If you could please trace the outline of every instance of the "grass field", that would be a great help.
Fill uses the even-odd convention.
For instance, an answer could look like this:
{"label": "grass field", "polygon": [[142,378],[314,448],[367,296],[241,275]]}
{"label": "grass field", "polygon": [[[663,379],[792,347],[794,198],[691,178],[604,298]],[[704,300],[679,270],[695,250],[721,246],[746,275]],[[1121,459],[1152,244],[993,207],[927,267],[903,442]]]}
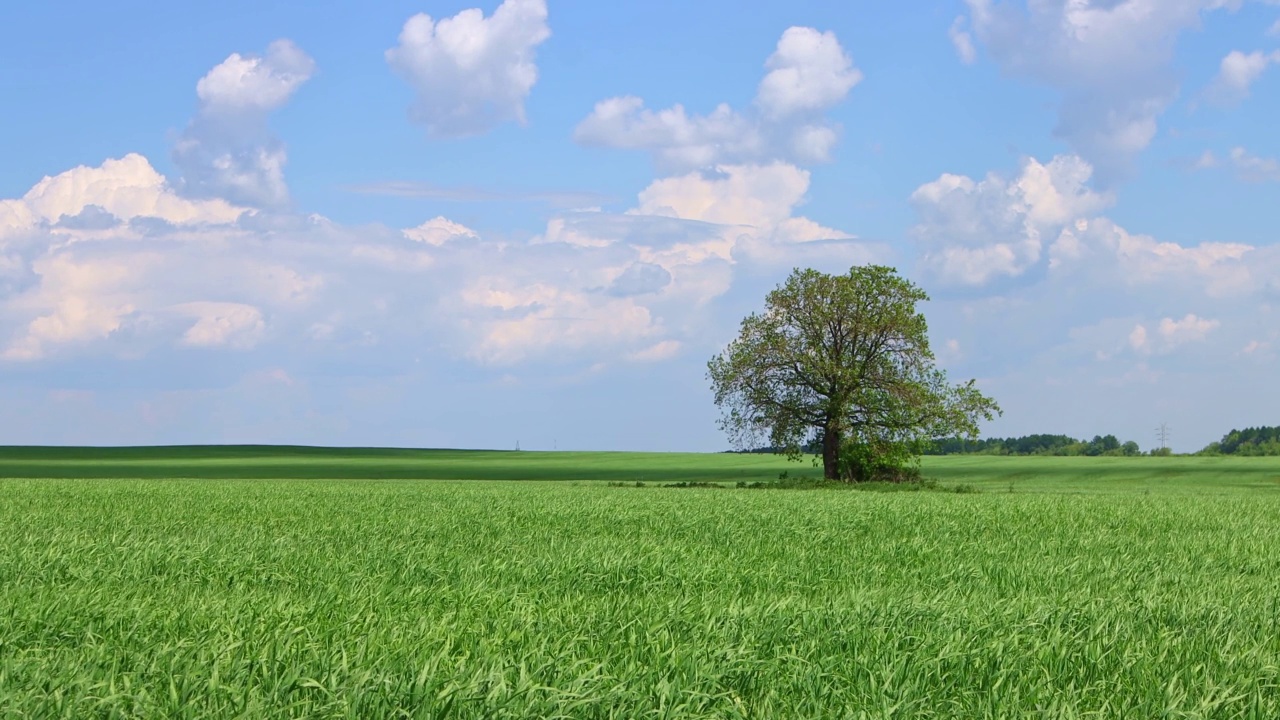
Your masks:
{"label": "grass field", "polygon": [[1278,718],[1280,707],[1280,461],[1264,459],[939,458],[925,464],[944,488],[966,483],[981,493],[792,491],[662,488],[677,481],[755,482],[806,467],[760,456],[329,451],[282,449],[40,450],[0,449],[0,478],[0,499],[0,717],[617,717]]}
{"label": "grass field", "polygon": [[[478,451],[257,446],[178,446],[153,448],[90,448],[0,447],[0,478],[50,478],[361,479],[530,480],[672,483],[679,482],[770,482],[785,470],[791,477],[821,476],[811,462],[790,462],[779,456],[744,454]],[[1280,458],[1183,457],[1135,458],[946,456],[924,458],[924,474],[947,484],[965,484],[990,491],[1007,490],[1011,482],[1016,492],[1228,492],[1240,489],[1280,492]]]}

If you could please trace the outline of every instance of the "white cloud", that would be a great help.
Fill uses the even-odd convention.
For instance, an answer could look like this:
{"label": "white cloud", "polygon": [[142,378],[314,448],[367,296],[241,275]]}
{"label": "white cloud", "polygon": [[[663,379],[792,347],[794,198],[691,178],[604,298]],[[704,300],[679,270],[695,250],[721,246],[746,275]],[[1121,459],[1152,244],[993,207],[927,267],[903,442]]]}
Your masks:
{"label": "white cloud", "polygon": [[1157,120],[1178,94],[1178,81],[1171,64],[1176,41],[1183,32],[1198,27],[1203,13],[1239,3],[1228,0],[1110,0],[1101,3],[1078,0],[1033,0],[1024,9],[1011,2],[968,0],[971,28],[996,62],[1009,72],[1057,89],[1062,96],[1056,133],[1098,169],[1101,181],[1108,184],[1128,173],[1131,159],[1150,144],[1157,131]]}
{"label": "white cloud", "polygon": [[1231,105],[1241,102],[1249,96],[1252,84],[1257,81],[1270,65],[1280,64],[1280,51],[1244,53],[1240,51],[1232,51],[1221,61],[1219,71],[1206,91],[1209,99],[1218,104]]}
{"label": "white cloud", "polygon": [[14,360],[34,360],[43,357],[50,345],[76,344],[106,338],[120,329],[136,309],[134,298],[127,288],[144,263],[117,258],[103,258],[88,262],[67,254],[55,254],[37,259],[32,263],[32,271],[41,281],[34,291],[12,300],[9,310],[28,317],[23,329],[3,352],[3,358]]}
{"label": "white cloud", "polygon": [[261,311],[253,306],[237,303],[211,302],[190,302],[175,306],[174,310],[197,318],[182,336],[182,343],[190,346],[203,347],[225,346],[235,348],[249,348],[258,342],[266,326]]}
{"label": "white cloud", "polygon": [[1205,243],[1192,247],[1159,241],[1149,236],[1130,233],[1107,218],[1098,218],[1088,221],[1081,221],[1063,231],[1050,248],[1050,266],[1064,276],[1075,276],[1079,282],[1109,286],[1154,286],[1181,289],[1184,293],[1194,287],[1211,297],[1245,296],[1263,291],[1280,277],[1276,272],[1280,267],[1272,264],[1252,246],[1238,243]]}
{"label": "white cloud", "polygon": [[1219,327],[1221,323],[1217,320],[1200,318],[1193,314],[1189,314],[1180,320],[1169,318],[1162,319],[1159,325],[1159,334],[1164,341],[1173,347],[1190,342],[1200,342],[1205,340],[1209,332]]}
{"label": "white cloud", "polygon": [[806,125],[800,127],[793,132],[790,141],[790,152],[797,162],[809,164],[826,162],[830,160],[833,151],[839,140],[839,135],[832,127],[821,125]]}
{"label": "white cloud", "polygon": [[18,200],[1,200],[0,205],[0,242],[8,236],[15,236],[36,226],[36,217],[26,202]]}
{"label": "white cloud", "polygon": [[855,67],[833,32],[822,32],[806,27],[792,27],[784,31],[773,54],[767,60],[765,66],[769,71],[761,81],[757,91],[756,102],[767,119],[778,119],[797,115],[821,112],[841,102],[852,88],[862,79],[862,73]]}
{"label": "white cloud", "polygon": [[592,113],[575,128],[574,138],[578,143],[624,149],[638,149],[652,152],[659,167],[671,169],[706,167],[727,158],[734,159],[762,156],[765,152],[766,143],[760,128],[749,119],[724,104],[719,105],[711,114],[703,116],[691,115],[680,104],[656,112],[645,107],[642,98],[626,96],[606,99],[597,103]]}
{"label": "white cloud", "polygon": [[1130,346],[1137,352],[1145,354],[1158,353],[1169,353],[1184,345],[1205,341],[1209,333],[1221,325],[1221,321],[1201,318],[1194,314],[1188,314],[1179,321],[1169,317],[1164,318],[1156,325],[1154,333],[1148,331],[1145,325],[1139,324],[1135,326],[1129,337]]}
{"label": "white cloud", "polygon": [[670,340],[664,340],[640,351],[631,354],[630,359],[637,362],[657,362],[669,359],[678,354],[681,348],[681,342]]}
{"label": "white cloud", "polygon": [[466,238],[477,239],[478,235],[470,228],[439,216],[414,228],[403,230],[404,234],[411,239],[431,245],[439,246],[455,238]]}
{"label": "white cloud", "polygon": [[653,361],[673,356],[677,349],[706,346],[713,301],[727,293],[741,272],[770,274],[795,264],[847,265],[872,258],[873,251],[847,234],[795,214],[809,188],[809,172],[786,164],[730,166],[653,182],[629,213],[571,212],[552,218],[544,235],[527,244],[488,240],[473,229],[441,216],[413,228],[345,227],[322,217],[236,208],[221,200],[196,201],[180,198],[140,155],[45,178],[24,199],[0,201],[4,226],[18,228],[6,241],[0,276],[0,353],[10,361],[105,356],[138,358],[182,348],[206,353],[251,348],[257,353],[309,346],[308,356],[330,353],[377,353],[397,358],[406,346],[485,364]]}
{"label": "white cloud", "polygon": [[[637,206],[621,215],[594,212],[572,213],[551,220],[520,263],[515,260],[515,246],[504,249],[504,274],[486,273],[484,281],[470,286],[460,295],[466,306],[457,312],[472,317],[470,334],[480,339],[472,358],[503,365],[587,345],[622,348],[646,341],[643,348],[628,351],[630,360],[660,359],[691,342],[703,342],[709,303],[728,292],[741,272],[777,272],[798,264],[843,271],[853,264],[883,257],[877,249],[854,239],[852,235],[794,215],[808,189],[809,173],[793,166],[777,163],[765,166],[733,165],[657,180],[639,194]],[[566,267],[557,259],[572,251],[574,263]]]}
{"label": "white cloud", "polygon": [[525,122],[524,104],[539,76],[535,62],[535,49],[550,36],[545,0],[505,0],[488,19],[480,9],[469,9],[436,22],[427,14],[416,14],[405,23],[397,45],[384,54],[391,67],[412,86],[416,96],[411,112],[414,121],[424,124],[429,134],[440,138],[481,134],[506,121]]}
{"label": "white cloud", "polygon": [[175,224],[200,223],[226,223],[234,221],[244,210],[220,199],[204,200],[190,200],[179,196],[145,158],[137,154],[130,154],[118,159],[109,159],[97,168],[81,166],[41,180],[19,202],[27,209],[18,213],[29,218],[39,218],[50,223],[57,222],[60,218],[80,215],[88,207],[97,207],[123,221],[141,217],[157,218]]}
{"label": "white cloud", "polygon": [[720,229],[701,243],[685,244],[681,250],[691,256],[703,254],[734,261],[775,266],[817,264],[828,270],[845,270],[849,265],[884,256],[879,249],[860,241],[852,234],[823,225],[793,213],[803,202],[809,186],[809,172],[783,162],[767,165],[725,165],[708,172],[695,172],[656,181],[639,194],[639,205],[627,213],[644,216],[665,216],[709,224]]}
{"label": "white cloud", "polygon": [[472,308],[490,310],[490,316],[480,321],[480,331],[467,354],[474,359],[486,364],[509,365],[549,352],[564,353],[590,348],[595,351],[610,350],[642,342],[661,333],[661,328],[646,307],[629,298],[606,298],[545,284],[519,285],[507,277],[481,277],[462,291],[461,300]]}
{"label": "white cloud", "polygon": [[1267,182],[1280,182],[1280,160],[1258,156],[1250,153],[1244,147],[1235,147],[1230,150],[1223,159],[1207,149],[1195,162],[1192,167],[1197,170],[1206,170],[1226,165],[1234,169],[1239,179],[1250,183]]}
{"label": "white cloud", "polygon": [[639,204],[632,214],[662,215],[727,225],[740,225],[763,229],[771,228],[790,216],[791,212],[802,200],[809,187],[809,172],[784,163],[775,163],[765,166],[743,165],[724,165],[709,174],[698,172],[657,180],[639,194]]}
{"label": "white cloud", "polygon": [[863,77],[832,33],[805,27],[792,27],[785,31],[765,65],[768,71],[760,83],[751,111],[738,111],[723,102],[707,115],[691,114],[680,104],[658,111],[648,109],[640,97],[624,96],[601,100],[574,131],[574,140],[585,145],[649,151],[662,171],[679,173],[724,164],[741,164],[785,160],[808,163],[827,162],[838,139],[838,131],[822,114],[839,103]]}
{"label": "white cloud", "polygon": [[300,86],[310,78],[314,71],[314,61],[289,40],[281,39],[269,44],[265,56],[244,56],[234,52],[197,82],[197,95],[205,112],[220,114],[262,114],[281,108]]}
{"label": "white cloud", "polygon": [[970,65],[976,62],[976,51],[972,36],[968,30],[964,16],[958,16],[949,27],[948,36],[952,43],[957,55],[964,64]]}
{"label": "white cloud", "polygon": [[1250,154],[1243,148],[1237,147],[1230,150],[1230,158],[1240,178],[1249,182],[1280,182],[1280,161],[1273,158],[1264,158]]}
{"label": "white cloud", "polygon": [[223,198],[237,204],[259,207],[280,207],[287,204],[290,195],[283,176],[287,157],[282,143],[270,133],[267,124],[269,114],[284,105],[313,74],[315,67],[313,60],[288,39],[271,42],[264,56],[244,56],[235,52],[196,83],[201,108],[173,147],[173,159],[183,173],[182,190],[192,196]]}
{"label": "white cloud", "polygon": [[1019,176],[1011,181],[992,173],[979,182],[965,176],[946,174],[918,188],[910,199],[921,221],[912,231],[922,250],[921,268],[941,282],[964,285],[981,285],[1002,277],[1017,277],[1040,261],[1044,245],[1069,223],[1095,214],[1112,203],[1112,198],[1087,187],[1093,168],[1077,156],[1060,156],[1045,164],[1027,157]]}
{"label": "white cloud", "polygon": [[[0,321],[11,331],[4,354],[5,358],[32,360],[63,353],[92,352],[103,342],[142,353],[182,329],[189,344],[210,345],[224,332],[227,345],[244,346],[257,325],[234,300],[250,296],[285,310],[305,304],[322,283],[305,268],[285,267],[261,253],[264,237],[251,227],[270,227],[270,220],[219,200],[189,200],[178,196],[141,155],[105,161],[100,167],[79,167],[42,180],[20,200],[5,201],[2,206],[33,219],[27,239],[12,247],[11,270],[22,281],[0,288]],[[322,223],[300,219],[276,225],[273,230],[323,227]],[[287,252],[290,243],[282,241],[275,249]]]}
{"label": "white cloud", "polygon": [[1280,37],[1280,20],[1277,20],[1267,31],[1267,35],[1275,37]]}

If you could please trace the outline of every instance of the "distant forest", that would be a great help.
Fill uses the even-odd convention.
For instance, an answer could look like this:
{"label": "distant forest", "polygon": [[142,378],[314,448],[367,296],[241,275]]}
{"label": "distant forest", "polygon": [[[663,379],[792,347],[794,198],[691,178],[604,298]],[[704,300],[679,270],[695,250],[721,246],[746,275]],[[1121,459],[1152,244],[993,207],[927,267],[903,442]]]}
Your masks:
{"label": "distant forest", "polygon": [[[1122,442],[1113,435],[1096,436],[1091,440],[1076,439],[1066,435],[1036,434],[1018,437],[971,440],[959,438],[933,440],[921,452],[925,455],[952,455],[971,454],[1029,456],[1118,456],[1167,455],[1172,453],[1167,449],[1154,449],[1144,453],[1134,441]],[[1280,427],[1263,426],[1230,431],[1219,441],[1213,442],[1195,455],[1280,456]],[[729,452],[752,453],[774,453],[776,448],[762,447],[753,449]],[[814,443],[804,449],[808,453],[821,452],[820,444]]]}
{"label": "distant forest", "polygon": [[[930,455],[979,454],[995,455],[1120,456],[1134,456],[1143,454],[1135,441],[1121,442],[1114,435],[1096,436],[1091,440],[1080,440],[1064,435],[1039,434],[1013,438],[996,438],[973,440],[959,438],[934,440],[922,447],[922,454]],[[776,449],[770,446],[735,452],[752,453],[773,453]],[[815,443],[805,448],[805,452],[816,453],[821,451],[820,445]],[[1161,454],[1157,450],[1152,454]]]}
{"label": "distant forest", "polygon": [[1263,426],[1255,428],[1247,428],[1243,430],[1232,430],[1219,441],[1212,443],[1196,454],[1205,455],[1275,456],[1280,456],[1280,427]]}
{"label": "distant forest", "polygon": [[931,447],[925,449],[924,455],[976,454],[1029,456],[1034,455],[1065,456],[1135,456],[1143,454],[1135,441],[1122,442],[1113,435],[1096,436],[1091,440],[1076,439],[1066,435],[1035,434],[1019,437],[969,440],[961,438],[933,440]]}

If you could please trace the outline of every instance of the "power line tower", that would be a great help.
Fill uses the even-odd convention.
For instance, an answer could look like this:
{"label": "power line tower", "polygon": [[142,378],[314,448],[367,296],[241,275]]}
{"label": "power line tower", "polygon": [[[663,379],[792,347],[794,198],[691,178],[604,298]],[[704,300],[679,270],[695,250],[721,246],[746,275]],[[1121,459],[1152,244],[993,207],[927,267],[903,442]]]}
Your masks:
{"label": "power line tower", "polygon": [[1162,422],[1156,430],[1156,436],[1160,443],[1160,449],[1163,451],[1166,447],[1171,433],[1170,429],[1166,423]]}

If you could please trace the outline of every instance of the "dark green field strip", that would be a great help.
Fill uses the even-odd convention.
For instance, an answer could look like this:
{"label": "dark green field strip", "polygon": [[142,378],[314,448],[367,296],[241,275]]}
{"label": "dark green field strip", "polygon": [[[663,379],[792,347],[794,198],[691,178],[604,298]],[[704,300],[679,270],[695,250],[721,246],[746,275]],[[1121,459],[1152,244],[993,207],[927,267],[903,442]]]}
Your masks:
{"label": "dark green field strip", "polygon": [[[0,447],[0,477],[67,478],[350,479],[558,480],[665,483],[682,482],[754,483],[772,481],[783,471],[793,477],[818,475],[811,462],[787,462],[784,458],[760,454],[579,452],[534,452],[373,448],[332,448],[242,445],[103,448],[69,447]],[[969,485],[986,492],[1193,492],[1280,491],[1280,458],[1141,457],[1137,458],[948,456],[924,458],[924,474],[948,486]]]}
{"label": "dark green field strip", "polygon": [[986,491],[1040,492],[1218,492],[1249,491],[1280,492],[1280,458],[1258,457],[1225,458],[1221,457],[1013,457],[991,456],[946,456],[925,458],[924,467],[927,475],[945,483],[964,483]]}
{"label": "dark green field strip", "polygon": [[472,480],[563,480],[631,482],[754,482],[774,480],[782,469],[795,474],[817,474],[810,464],[787,464],[783,458],[759,455],[665,453],[539,452],[240,446],[140,448],[0,448],[0,477],[55,478],[131,478],[288,479],[449,479]]}

